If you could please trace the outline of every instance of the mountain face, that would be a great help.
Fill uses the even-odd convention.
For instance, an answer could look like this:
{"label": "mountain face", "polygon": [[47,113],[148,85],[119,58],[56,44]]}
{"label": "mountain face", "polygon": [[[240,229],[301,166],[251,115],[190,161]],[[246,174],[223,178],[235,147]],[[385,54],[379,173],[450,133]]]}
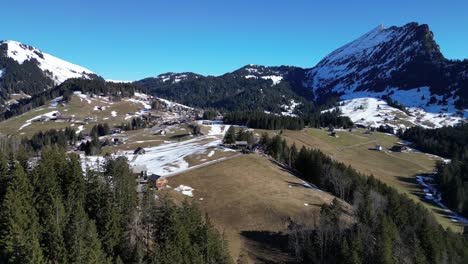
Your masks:
{"label": "mountain face", "polygon": [[389,28],[378,27],[359,38],[334,51],[323,59],[314,67],[306,72],[305,84],[313,90],[316,99],[338,94],[343,99],[357,98],[362,96],[379,97],[383,95],[391,97],[401,91],[419,90],[428,88],[429,92],[424,101],[423,94],[419,94],[420,102],[416,101],[410,107],[431,107],[435,105],[456,105],[460,108],[468,107],[468,61],[452,61],[445,58],[434,40],[433,35],[428,26],[415,23],[410,23],[401,27],[394,26]]}
{"label": "mountain face", "polygon": [[[137,81],[133,83],[143,91],[187,105],[204,108],[215,108],[227,110],[249,110],[266,111],[281,114],[297,114],[314,110],[319,106],[323,106],[336,98],[346,100],[346,104],[352,106],[359,104],[364,107],[360,101],[349,101],[354,99],[369,98],[396,103],[407,107],[411,118],[422,110],[428,113],[448,115],[452,117],[468,117],[468,103],[468,60],[460,61],[448,60],[442,54],[428,26],[423,24],[410,23],[403,26],[386,28],[379,26],[355,40],[334,51],[319,62],[315,67],[308,69],[288,66],[270,67],[255,65],[247,65],[235,71],[219,76],[205,76],[189,72],[181,73],[167,73]],[[12,95],[18,96],[38,95],[62,83],[69,78],[102,79],[87,69],[62,60],[42,52],[36,48],[12,41],[1,41],[0,46],[0,106],[6,109],[14,99]],[[437,123],[439,124],[454,123],[455,119]]]}
{"label": "mountain face", "polygon": [[98,76],[91,71],[87,69],[60,59],[46,53],[41,52],[39,49],[14,41],[0,41],[0,102],[8,100],[11,94],[22,93],[29,95],[37,94],[62,83],[66,80],[72,78],[98,78]]}
{"label": "mountain face", "polygon": [[216,108],[228,110],[253,110],[292,114],[300,108],[311,107],[312,92],[302,85],[305,74],[304,69],[289,66],[269,67],[254,65],[247,65],[235,71],[219,76],[204,76],[192,73],[168,73],[136,82],[143,89],[157,96],[176,101],[182,104],[205,108]]}

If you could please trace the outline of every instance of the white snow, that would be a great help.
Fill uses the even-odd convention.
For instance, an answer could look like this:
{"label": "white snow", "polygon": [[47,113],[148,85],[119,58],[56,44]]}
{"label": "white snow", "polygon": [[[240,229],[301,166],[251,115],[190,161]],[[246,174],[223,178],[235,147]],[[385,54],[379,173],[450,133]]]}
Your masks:
{"label": "white snow", "polygon": [[57,111],[52,111],[41,115],[39,115],[26,121],[18,130],[19,131],[28,126],[31,125],[31,124],[33,121],[42,117],[51,118],[56,114],[59,112]]}
{"label": "white snow", "polygon": [[5,69],[0,69],[0,78],[2,78],[5,71]]}
{"label": "white snow", "polygon": [[184,158],[191,155],[206,153],[207,149],[219,146],[221,143],[221,138],[214,136],[203,136],[184,141],[182,142],[168,143],[155,147],[145,148],[147,154],[141,155],[133,155],[133,151],[126,152],[125,155],[130,161],[130,165],[147,165],[149,175],[152,173],[165,176],[169,174],[182,171],[188,169],[189,165]]}
{"label": "white snow", "polygon": [[284,78],[281,76],[272,75],[268,76],[261,76],[261,78],[267,80],[271,80],[273,82],[272,86],[276,85],[281,82],[281,80]]}
{"label": "white snow", "polygon": [[461,216],[452,211],[446,206],[442,203],[442,201],[441,192],[440,194],[435,185],[431,183],[435,180],[434,179],[433,177],[421,176],[416,176],[416,181],[422,186],[424,194],[425,194],[425,199],[435,203],[447,213],[449,218],[454,222],[460,222],[464,224],[468,224],[468,219]]}
{"label": "white snow", "polygon": [[294,111],[297,106],[301,104],[301,103],[296,102],[295,100],[291,99],[289,105],[281,105],[281,107],[286,111],[283,111],[281,112],[283,116],[289,116],[294,117],[298,115],[294,114]]}
{"label": "white snow", "polygon": [[174,107],[179,107],[191,110],[194,108],[185,105],[173,102],[166,99],[161,98],[157,98],[157,100],[164,102],[167,106],[171,108]]}
{"label": "white snow", "polygon": [[7,56],[13,59],[21,64],[28,60],[35,59],[38,61],[38,67],[52,78],[56,84],[59,84],[70,78],[88,78],[95,73],[85,68],[68,62],[43,52],[33,47],[14,41],[4,41],[8,46],[7,52]]}
{"label": "white snow", "polygon": [[116,117],[117,116],[117,112],[116,111],[112,111],[111,113],[112,117]]}
{"label": "white snow", "polygon": [[151,105],[149,105],[147,101],[135,99],[136,98],[129,98],[131,99],[127,99],[125,100],[130,102],[142,104],[145,109],[150,109],[152,108]]}
{"label": "white snow", "polygon": [[181,185],[174,189],[175,191],[180,192],[184,195],[191,197],[193,197],[193,193],[194,189],[192,187],[183,185]]}
{"label": "white snow", "polygon": [[77,134],[78,134],[84,130],[84,126],[82,125],[81,125],[77,128],[76,133]]}
{"label": "white snow", "polygon": [[[405,58],[406,54],[420,48],[419,43],[415,42],[408,45],[406,41],[411,41],[412,34],[407,34],[407,28],[403,27],[392,27],[385,29],[381,26],[379,26],[355,40],[337,49],[328,55],[317,64],[318,65],[307,73],[311,78],[309,85],[315,89],[329,85],[333,86],[332,90],[336,92],[353,92],[357,86],[366,83],[367,73],[371,70],[378,70],[379,77],[388,77],[392,71],[396,70],[393,62],[398,58]],[[399,56],[391,56],[379,53],[386,44],[398,39],[397,45],[392,50],[390,55],[395,54]],[[375,56],[386,58],[385,62],[377,65],[373,60]],[[397,66],[402,67],[409,60],[405,60]],[[362,65],[372,65],[367,67],[362,68]],[[335,82],[339,79],[342,81]]]}
{"label": "white snow", "polygon": [[208,135],[215,136],[215,135],[219,135],[224,136],[224,135],[227,131],[229,129],[230,125],[226,125],[221,121],[209,121],[212,122],[212,125],[203,125],[203,121],[208,121],[206,120],[199,120],[197,123],[200,125],[206,126],[206,127],[210,128],[210,132],[209,130]]}
{"label": "white snow", "polygon": [[84,94],[81,94],[83,93],[79,91],[75,91],[74,94],[74,95],[79,97],[80,98],[80,102],[81,101],[85,100],[86,101],[90,104],[91,104],[91,100],[90,100],[88,95]]}
{"label": "white snow", "polygon": [[109,79],[104,80],[107,82],[118,83],[131,83],[135,81],[121,80],[117,80]]}
{"label": "white snow", "polygon": [[[397,128],[404,128],[407,126],[402,123],[409,123],[415,126],[421,126],[427,128],[436,128],[444,126],[452,126],[464,120],[464,118],[456,115],[456,112],[449,113],[427,112],[423,108],[415,107],[407,107],[409,114],[388,105],[386,101],[372,97],[359,97],[367,95],[357,93],[353,95],[345,96],[347,98],[358,97],[353,99],[345,100],[339,103],[340,104],[339,108],[344,116],[348,116],[354,123],[368,126],[377,127],[381,125],[388,125]],[[408,92],[402,94],[405,95],[395,95],[394,98],[399,98],[410,106],[412,101],[416,104],[415,96]],[[437,108],[437,105],[425,108],[429,110],[442,110]],[[403,100],[406,94],[407,98]],[[420,99],[422,97],[416,97]]]}
{"label": "white snow", "polygon": [[215,154],[215,150],[214,152],[213,150],[209,152],[207,156],[210,157],[211,157]]}

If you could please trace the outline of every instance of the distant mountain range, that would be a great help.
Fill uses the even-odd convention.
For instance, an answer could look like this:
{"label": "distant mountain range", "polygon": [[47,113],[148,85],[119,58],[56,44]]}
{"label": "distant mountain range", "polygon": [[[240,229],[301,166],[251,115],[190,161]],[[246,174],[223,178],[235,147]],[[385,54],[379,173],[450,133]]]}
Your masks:
{"label": "distant mountain range", "polygon": [[[194,73],[168,73],[134,82],[135,86],[160,96],[189,105],[207,108],[218,108],[230,110],[257,110],[287,114],[298,113],[308,111],[333,100],[346,100],[369,97],[381,99],[390,98],[407,107],[414,107],[437,113],[446,113],[462,116],[464,108],[468,108],[468,60],[458,61],[446,59],[441,52],[428,26],[424,24],[410,23],[403,26],[386,28],[379,26],[355,40],[337,49],[324,58],[314,68],[306,69],[291,66],[269,67],[254,65],[247,65],[233,72],[218,76],[205,76]],[[59,59],[30,46],[13,41],[1,41],[0,46],[0,99],[2,103],[10,99],[11,94],[20,93],[33,95],[55,87],[70,78],[103,79],[90,70]]]}

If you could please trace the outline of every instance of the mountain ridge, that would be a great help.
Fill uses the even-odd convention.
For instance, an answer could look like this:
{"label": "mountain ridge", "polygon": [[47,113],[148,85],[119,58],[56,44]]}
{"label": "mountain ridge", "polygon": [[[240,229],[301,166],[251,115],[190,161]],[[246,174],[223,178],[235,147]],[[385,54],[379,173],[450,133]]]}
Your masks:
{"label": "mountain ridge", "polygon": [[[389,98],[409,107],[416,107],[429,111],[454,114],[468,107],[468,60],[461,61],[445,59],[428,25],[412,22],[405,25],[386,28],[381,25],[374,28],[360,37],[334,50],[313,67],[305,69],[293,66],[267,66],[248,64],[238,69],[218,76],[204,75],[191,72],[176,73],[170,72],[132,82],[146,91],[182,103],[199,107],[218,108],[229,110],[258,110],[279,113],[293,105],[308,105],[301,111],[307,111],[336,100],[350,100],[355,98],[370,97],[380,99]],[[0,95],[4,102],[9,100],[9,94],[22,93],[33,95],[57,86],[60,82],[69,78],[102,78],[83,67],[58,59],[35,48],[15,41],[2,41],[0,45]],[[48,55],[55,58],[59,66],[44,67]],[[408,100],[402,96],[409,94],[420,97],[420,101]]]}

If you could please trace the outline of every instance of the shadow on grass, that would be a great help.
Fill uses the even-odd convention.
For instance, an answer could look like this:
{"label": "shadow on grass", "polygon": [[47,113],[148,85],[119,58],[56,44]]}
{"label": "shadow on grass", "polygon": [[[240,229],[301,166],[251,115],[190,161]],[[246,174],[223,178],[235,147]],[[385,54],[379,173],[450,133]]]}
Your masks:
{"label": "shadow on grass", "polygon": [[245,239],[247,248],[246,249],[250,257],[256,260],[256,262],[265,263],[280,264],[278,263],[290,264],[297,263],[292,256],[288,253],[288,235],[283,233],[278,232],[262,231],[241,231],[241,236]]}

